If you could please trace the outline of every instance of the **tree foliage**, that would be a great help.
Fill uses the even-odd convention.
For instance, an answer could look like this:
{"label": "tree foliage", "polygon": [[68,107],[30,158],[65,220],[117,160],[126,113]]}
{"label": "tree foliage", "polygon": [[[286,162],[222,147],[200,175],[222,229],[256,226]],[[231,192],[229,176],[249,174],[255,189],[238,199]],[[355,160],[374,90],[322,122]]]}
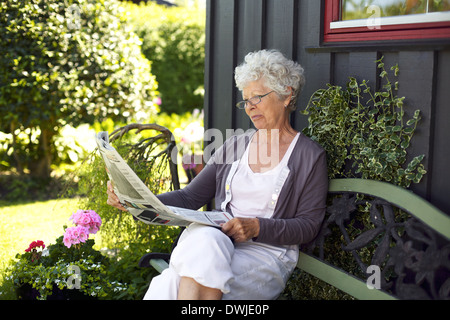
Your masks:
{"label": "tree foliage", "polygon": [[167,7],[148,2],[147,4],[142,3],[139,5],[129,4],[126,11],[130,13],[130,21],[133,26],[133,30],[141,37],[143,42],[142,49],[146,57],[153,62],[152,70],[158,81],[162,102],[161,111],[169,113],[176,113],[180,114],[203,106],[204,65],[205,53],[204,47],[205,43],[205,11],[197,8]]}
{"label": "tree foliage", "polygon": [[3,142],[3,149],[14,159],[12,164],[20,170],[28,169],[37,176],[48,176],[55,152],[53,142],[61,127],[68,124],[75,127],[82,123],[92,123],[110,118],[116,121],[127,122],[131,117],[157,112],[156,106],[152,101],[157,95],[157,83],[151,72],[150,62],[141,54],[140,39],[133,33],[128,25],[124,10],[116,0],[2,0],[0,6],[0,131],[10,135]]}

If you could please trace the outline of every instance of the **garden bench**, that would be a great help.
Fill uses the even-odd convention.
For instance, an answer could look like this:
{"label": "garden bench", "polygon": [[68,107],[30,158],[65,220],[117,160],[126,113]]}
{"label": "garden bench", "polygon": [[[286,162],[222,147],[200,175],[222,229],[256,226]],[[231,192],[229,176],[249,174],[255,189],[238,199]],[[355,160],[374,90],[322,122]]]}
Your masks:
{"label": "garden bench", "polygon": [[[406,189],[384,182],[360,179],[330,179],[327,213],[319,233],[314,241],[301,247],[297,268],[314,276],[358,299],[450,299],[450,217],[425,200]],[[142,267],[153,267],[160,273],[167,267],[170,257],[169,253],[150,253],[143,256],[138,265]],[[345,256],[345,264],[340,260],[335,258]]]}
{"label": "garden bench", "polygon": [[[357,299],[450,299],[450,217],[411,191],[385,182],[360,179],[331,179],[329,183],[327,213],[317,237],[310,244],[302,245],[296,268],[320,279]],[[131,145],[132,158],[137,161],[145,161],[155,165],[155,159],[160,157],[168,164],[171,182],[174,189],[180,189],[177,170],[170,156],[175,145],[173,135],[167,128],[152,124],[131,124],[114,131],[110,136],[110,141],[120,138],[127,133],[136,129],[138,133],[145,130],[153,130],[157,132],[156,136],[144,139]],[[159,273],[169,266],[170,253],[149,253],[140,258],[139,267],[154,267]],[[162,150],[155,146],[163,146]],[[369,289],[368,285],[376,287]]]}

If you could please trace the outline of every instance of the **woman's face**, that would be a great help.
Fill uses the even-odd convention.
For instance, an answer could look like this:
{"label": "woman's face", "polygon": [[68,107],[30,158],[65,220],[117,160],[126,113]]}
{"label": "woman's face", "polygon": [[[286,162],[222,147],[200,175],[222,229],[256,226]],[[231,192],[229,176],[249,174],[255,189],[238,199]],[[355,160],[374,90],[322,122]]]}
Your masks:
{"label": "woman's face", "polygon": [[[248,103],[245,111],[252,121],[256,129],[281,129],[285,124],[288,119],[289,112],[287,111],[285,107],[289,102],[290,96],[284,100],[280,100],[280,99],[276,92],[272,92],[261,99],[259,103],[255,105]],[[259,79],[259,80],[250,82],[243,90],[243,99],[247,100],[259,95],[264,95],[268,93],[272,90],[264,85],[264,79]]]}

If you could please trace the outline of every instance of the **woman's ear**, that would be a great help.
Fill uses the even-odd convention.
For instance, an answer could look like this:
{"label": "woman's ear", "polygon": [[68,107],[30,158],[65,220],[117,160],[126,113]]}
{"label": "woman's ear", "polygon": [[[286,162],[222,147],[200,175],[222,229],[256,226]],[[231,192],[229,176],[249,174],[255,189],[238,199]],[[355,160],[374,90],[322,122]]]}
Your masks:
{"label": "woman's ear", "polygon": [[290,103],[292,98],[293,92],[293,91],[292,87],[288,87],[290,91],[290,93],[284,100],[284,105],[285,107],[289,106]]}

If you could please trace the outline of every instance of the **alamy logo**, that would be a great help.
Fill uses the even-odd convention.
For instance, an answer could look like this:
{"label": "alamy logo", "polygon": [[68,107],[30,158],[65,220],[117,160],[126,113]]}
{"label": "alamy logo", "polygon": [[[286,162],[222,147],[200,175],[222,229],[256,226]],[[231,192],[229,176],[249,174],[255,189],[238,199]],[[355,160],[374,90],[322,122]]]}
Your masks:
{"label": "alamy logo", "polygon": [[371,265],[367,267],[366,273],[371,275],[366,279],[366,284],[369,289],[378,289],[378,291],[381,287],[381,271],[379,266],[375,265]]}
{"label": "alamy logo", "polygon": [[81,28],[81,18],[80,9],[77,5],[71,4],[66,10],[67,25],[70,30],[77,30]]}
{"label": "alamy logo", "polygon": [[367,22],[366,24],[367,28],[371,30],[376,29],[381,29],[381,19],[380,21],[381,14],[381,10],[379,6],[375,5],[371,5],[367,7],[366,13],[367,13],[372,15],[367,18]]}
{"label": "alamy logo", "polygon": [[68,290],[69,289],[80,289],[81,287],[81,274],[80,267],[75,265],[69,265],[67,269],[69,273],[74,273],[70,276],[69,276],[66,282]]}

